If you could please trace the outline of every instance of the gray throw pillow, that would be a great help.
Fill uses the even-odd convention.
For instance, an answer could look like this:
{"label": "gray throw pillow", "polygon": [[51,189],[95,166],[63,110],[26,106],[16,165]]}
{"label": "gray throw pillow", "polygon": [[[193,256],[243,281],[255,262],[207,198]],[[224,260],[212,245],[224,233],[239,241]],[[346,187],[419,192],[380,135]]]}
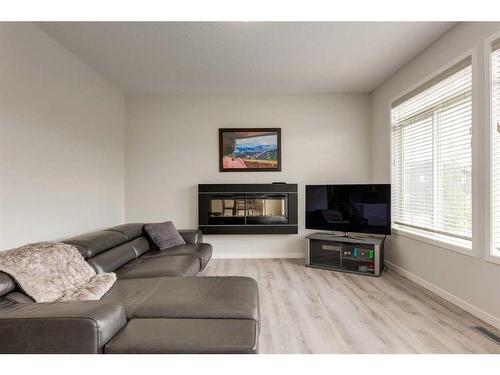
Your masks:
{"label": "gray throw pillow", "polygon": [[144,225],[144,229],[148,235],[160,250],[164,250],[172,247],[185,244],[184,240],[178,232],[172,222],[168,221],[163,223],[152,223]]}

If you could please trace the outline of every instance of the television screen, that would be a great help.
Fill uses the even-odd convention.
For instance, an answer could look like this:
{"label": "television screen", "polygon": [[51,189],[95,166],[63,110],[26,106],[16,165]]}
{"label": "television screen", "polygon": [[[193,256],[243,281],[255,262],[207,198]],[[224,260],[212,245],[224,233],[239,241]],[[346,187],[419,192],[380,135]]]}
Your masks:
{"label": "television screen", "polygon": [[391,195],[389,184],[363,184],[361,185],[306,185],[306,228],[322,230],[376,234],[391,234],[391,209],[390,205]]}

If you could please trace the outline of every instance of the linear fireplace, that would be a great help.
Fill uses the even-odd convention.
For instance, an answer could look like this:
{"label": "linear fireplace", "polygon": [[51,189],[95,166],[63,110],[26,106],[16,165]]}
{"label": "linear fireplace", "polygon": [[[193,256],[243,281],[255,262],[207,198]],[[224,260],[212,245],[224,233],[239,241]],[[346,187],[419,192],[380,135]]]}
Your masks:
{"label": "linear fireplace", "polygon": [[198,188],[199,210],[199,229],[206,234],[298,234],[297,217],[297,184],[199,184]]}

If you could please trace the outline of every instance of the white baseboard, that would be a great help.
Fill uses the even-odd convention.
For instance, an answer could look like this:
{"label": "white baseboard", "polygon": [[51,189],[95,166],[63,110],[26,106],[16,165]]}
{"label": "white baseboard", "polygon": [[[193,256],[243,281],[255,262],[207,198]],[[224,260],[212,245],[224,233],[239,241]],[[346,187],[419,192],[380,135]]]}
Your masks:
{"label": "white baseboard", "polygon": [[290,252],[276,253],[272,252],[268,253],[251,253],[238,253],[228,254],[222,253],[220,254],[214,253],[212,257],[215,259],[235,259],[239,258],[244,259],[263,259],[284,258],[300,258],[305,259],[305,252]]}
{"label": "white baseboard", "polygon": [[388,267],[402,276],[414,282],[424,288],[434,293],[449,302],[459,307],[478,318],[500,330],[500,319],[469,303],[458,297],[410,272],[387,261],[385,263]]}

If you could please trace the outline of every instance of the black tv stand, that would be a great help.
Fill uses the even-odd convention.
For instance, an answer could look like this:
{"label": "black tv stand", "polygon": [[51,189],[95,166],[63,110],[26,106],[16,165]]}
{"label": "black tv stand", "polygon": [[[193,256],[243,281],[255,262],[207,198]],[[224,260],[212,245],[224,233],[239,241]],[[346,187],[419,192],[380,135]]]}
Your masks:
{"label": "black tv stand", "polygon": [[307,242],[306,265],[312,267],[353,273],[372,276],[379,276],[383,273],[384,261],[383,250],[385,238],[373,237],[356,237],[348,236],[348,232],[341,236],[336,233],[332,234],[328,233],[314,233],[307,236]]}

